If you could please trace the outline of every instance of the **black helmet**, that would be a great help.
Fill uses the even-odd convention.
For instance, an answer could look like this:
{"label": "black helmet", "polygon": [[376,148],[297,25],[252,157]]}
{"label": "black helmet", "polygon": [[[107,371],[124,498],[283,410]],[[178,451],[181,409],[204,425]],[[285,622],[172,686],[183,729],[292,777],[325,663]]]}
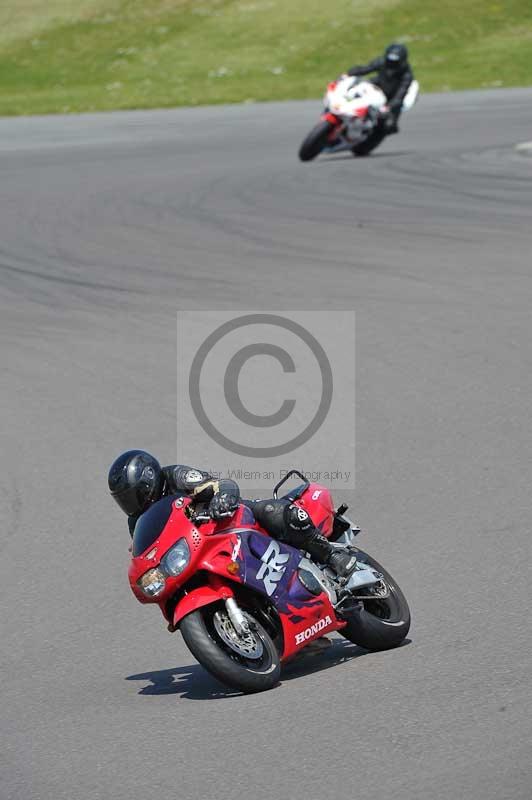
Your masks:
{"label": "black helmet", "polygon": [[405,45],[397,43],[392,43],[386,48],[385,57],[386,66],[393,69],[400,69],[406,64],[408,57],[408,52]]}
{"label": "black helmet", "polygon": [[164,483],[164,477],[162,469],[158,461],[147,452],[140,450],[130,450],[119,456],[110,467],[108,478],[108,483],[111,494],[122,510],[129,516],[143,513],[153,502],[160,499]]}

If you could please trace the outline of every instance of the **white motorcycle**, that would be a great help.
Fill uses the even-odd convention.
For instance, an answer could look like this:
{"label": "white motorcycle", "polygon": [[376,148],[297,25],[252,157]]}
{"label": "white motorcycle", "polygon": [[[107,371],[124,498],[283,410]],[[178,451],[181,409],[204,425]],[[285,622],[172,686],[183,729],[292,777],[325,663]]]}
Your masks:
{"label": "white motorcycle", "polygon": [[[299,155],[300,161],[310,161],[326,149],[335,152],[341,150],[350,149],[354,155],[367,155],[378,146],[387,135],[385,123],[387,111],[387,99],[381,89],[369,81],[356,77],[343,75],[336,81],[329,83],[324,99],[325,107],[318,124],[310,132],[301,145]],[[411,84],[403,102],[402,111],[408,111],[414,106],[419,93],[419,83],[414,80]]]}

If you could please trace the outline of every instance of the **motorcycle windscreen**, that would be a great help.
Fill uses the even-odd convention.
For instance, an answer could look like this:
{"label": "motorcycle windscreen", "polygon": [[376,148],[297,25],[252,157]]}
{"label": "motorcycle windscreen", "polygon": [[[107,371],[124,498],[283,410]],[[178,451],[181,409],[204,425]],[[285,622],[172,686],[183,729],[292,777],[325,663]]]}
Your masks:
{"label": "motorcycle windscreen", "polygon": [[151,546],[156,539],[160,536],[166,525],[172,512],[175,495],[161,499],[154,504],[140,516],[136,523],[133,534],[132,553],[134,557],[140,555]]}

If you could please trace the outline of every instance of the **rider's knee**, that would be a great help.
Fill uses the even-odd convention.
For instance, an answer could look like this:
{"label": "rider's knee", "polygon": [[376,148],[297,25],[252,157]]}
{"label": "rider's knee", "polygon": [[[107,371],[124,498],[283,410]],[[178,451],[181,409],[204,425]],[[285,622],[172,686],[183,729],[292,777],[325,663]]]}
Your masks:
{"label": "rider's knee", "polygon": [[253,511],[256,521],[263,527],[275,538],[282,539],[285,528],[285,508],[291,504],[288,500],[275,500],[264,500],[258,501],[253,504]]}
{"label": "rider's knee", "polygon": [[305,509],[293,503],[291,503],[284,508],[284,519],[285,525],[288,530],[300,533],[313,531],[314,527],[312,520],[310,516]]}

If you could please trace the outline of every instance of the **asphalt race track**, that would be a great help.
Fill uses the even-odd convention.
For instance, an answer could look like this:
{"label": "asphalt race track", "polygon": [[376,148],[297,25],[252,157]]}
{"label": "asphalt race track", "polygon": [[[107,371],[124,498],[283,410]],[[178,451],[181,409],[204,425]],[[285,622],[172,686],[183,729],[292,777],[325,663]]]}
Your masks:
{"label": "asphalt race track", "polygon": [[[530,620],[532,321],[532,159],[514,145],[532,139],[532,89],[423,97],[396,135],[367,160],[341,154],[300,165],[296,156],[300,142],[317,117],[319,102],[0,121],[0,314],[3,371],[1,396],[1,640],[1,800],[135,800],[148,797],[254,800],[370,797],[376,800],[531,800],[531,625]],[[193,661],[178,635],[168,635],[157,610],[139,606],[127,585],[128,537],[124,519],[106,493],[107,466],[122,449],[141,444],[171,462],[175,457],[175,311],[182,307],[357,310],[357,490],[351,506],[364,531],[359,543],[383,562],[403,587],[413,611],[410,645],[371,655],[338,639],[326,654],[292,663],[278,688],[261,696],[230,696]]]}

